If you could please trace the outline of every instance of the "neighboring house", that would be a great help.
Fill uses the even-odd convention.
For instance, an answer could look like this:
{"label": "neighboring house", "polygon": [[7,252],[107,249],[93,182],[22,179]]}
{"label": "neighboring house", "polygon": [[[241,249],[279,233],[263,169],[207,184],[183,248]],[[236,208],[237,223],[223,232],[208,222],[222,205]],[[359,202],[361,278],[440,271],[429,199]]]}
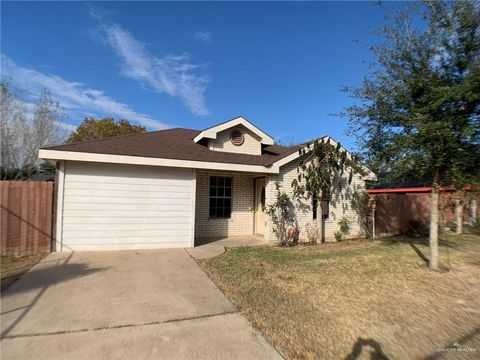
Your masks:
{"label": "neighboring house", "polygon": [[[241,116],[202,131],[178,128],[75,144],[60,145],[39,150],[39,158],[58,161],[57,194],[56,251],[192,247],[198,238],[222,238],[239,235],[259,235],[270,241],[275,241],[271,223],[264,211],[264,206],[275,200],[275,181],[280,183],[284,191],[291,192],[291,182],[297,175],[297,166],[301,158],[300,151],[305,145],[287,147],[275,145],[274,139]],[[337,221],[347,215],[353,223],[352,235],[357,235],[358,229],[354,215],[350,208],[349,194],[353,186],[363,187],[365,178],[356,174],[350,184],[344,178],[342,191],[333,191],[325,212],[325,239],[333,239],[338,226]],[[300,231],[300,238],[305,238],[305,227],[316,215],[309,200],[296,203],[296,216]]]}

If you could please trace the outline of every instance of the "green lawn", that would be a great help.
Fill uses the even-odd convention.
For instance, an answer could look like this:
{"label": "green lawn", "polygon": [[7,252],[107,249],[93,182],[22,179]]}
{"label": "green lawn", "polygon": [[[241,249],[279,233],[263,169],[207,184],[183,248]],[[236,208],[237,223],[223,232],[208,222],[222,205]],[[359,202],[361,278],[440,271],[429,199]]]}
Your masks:
{"label": "green lawn", "polygon": [[48,254],[42,253],[40,254],[31,255],[25,256],[1,256],[0,262],[1,276],[1,291],[3,291],[16,281],[26,272],[35,265]]}
{"label": "green lawn", "polygon": [[460,237],[450,236],[441,243],[440,254],[441,272],[431,271],[426,267],[425,258],[429,254],[425,239],[392,238],[373,241],[353,241],[313,246],[301,246],[293,248],[264,247],[243,247],[229,249],[223,256],[199,261],[201,267],[252,323],[284,357],[292,359],[354,359],[359,358],[422,359],[429,356],[450,357],[451,354],[439,354],[438,349],[457,342],[477,348],[477,354],[463,353],[454,358],[478,358],[480,354],[480,236],[465,235]]}

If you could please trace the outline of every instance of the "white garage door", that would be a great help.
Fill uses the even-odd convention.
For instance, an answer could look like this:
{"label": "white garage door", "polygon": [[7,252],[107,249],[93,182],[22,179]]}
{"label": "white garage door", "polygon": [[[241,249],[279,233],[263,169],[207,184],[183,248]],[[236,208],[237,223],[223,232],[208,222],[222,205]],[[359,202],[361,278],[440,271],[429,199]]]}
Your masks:
{"label": "white garage door", "polygon": [[156,167],[74,162],[66,162],[64,182],[61,250],[66,251],[89,250],[108,250],[154,248],[191,247],[193,243],[195,187],[195,177],[193,169],[180,169]]}

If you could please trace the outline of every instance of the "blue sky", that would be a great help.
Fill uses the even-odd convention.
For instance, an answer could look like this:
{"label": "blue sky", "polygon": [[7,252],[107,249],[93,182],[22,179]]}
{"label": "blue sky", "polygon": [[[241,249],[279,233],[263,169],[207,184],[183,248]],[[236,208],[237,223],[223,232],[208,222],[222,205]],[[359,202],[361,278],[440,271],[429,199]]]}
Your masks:
{"label": "blue sky", "polygon": [[384,10],[373,2],[247,2],[243,3],[223,2],[94,2],[90,3],[76,2],[1,2],[1,30],[2,78],[9,78],[12,84],[21,90],[26,102],[33,102],[42,88],[47,87],[64,107],[67,114],[66,123],[76,125],[86,116],[124,118],[144,125],[150,130],[171,126],[201,129],[237,116],[242,115],[282,142],[300,142],[318,136],[329,134],[353,150],[355,140],[344,134],[348,120],[333,116],[353,101],[341,91],[342,85],[356,86],[360,84],[370,58],[368,50],[353,40],[372,41],[366,34],[368,29],[382,25]]}

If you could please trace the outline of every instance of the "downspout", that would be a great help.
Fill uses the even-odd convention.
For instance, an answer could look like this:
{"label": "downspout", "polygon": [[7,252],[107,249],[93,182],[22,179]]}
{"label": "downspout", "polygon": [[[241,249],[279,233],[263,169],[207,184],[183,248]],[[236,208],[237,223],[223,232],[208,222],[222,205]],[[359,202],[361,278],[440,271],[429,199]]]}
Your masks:
{"label": "downspout", "polygon": [[56,165],[56,172],[55,181],[54,181],[52,186],[51,205],[51,211],[50,232],[50,252],[54,252],[55,250],[55,236],[56,214],[56,196],[58,177],[58,162]]}

